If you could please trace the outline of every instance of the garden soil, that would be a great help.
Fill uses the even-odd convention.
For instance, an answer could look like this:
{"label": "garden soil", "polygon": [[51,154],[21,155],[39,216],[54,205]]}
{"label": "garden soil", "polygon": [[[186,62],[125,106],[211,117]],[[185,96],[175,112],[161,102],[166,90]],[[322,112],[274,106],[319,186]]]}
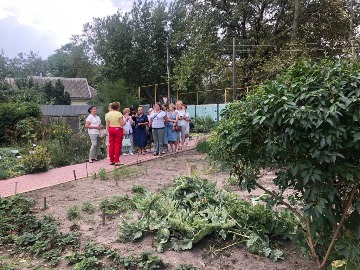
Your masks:
{"label": "garden soil", "polygon": [[[276,270],[309,269],[315,269],[314,264],[304,259],[288,241],[282,248],[284,252],[284,260],[273,262],[267,258],[249,253],[244,246],[236,246],[225,248],[219,244],[215,237],[209,237],[194,246],[192,250],[176,252],[171,250],[166,250],[162,253],[157,253],[152,246],[152,240],[150,236],[134,243],[120,243],[116,241],[118,235],[121,216],[106,220],[102,226],[102,218],[100,210],[96,210],[95,214],[86,214],[82,212],[79,220],[69,221],[67,217],[67,210],[74,205],[80,206],[85,202],[89,202],[97,207],[102,199],[117,195],[132,195],[131,187],[135,185],[141,185],[151,191],[157,191],[162,188],[170,185],[175,177],[189,174],[191,169],[201,177],[216,181],[219,188],[228,185],[229,174],[218,170],[209,164],[204,154],[200,154],[195,150],[190,150],[176,155],[168,156],[154,160],[129,168],[130,172],[138,171],[137,176],[115,181],[108,172],[109,180],[94,179],[90,177],[27,193],[25,195],[36,200],[36,211],[38,216],[47,215],[52,215],[59,221],[62,231],[67,232],[76,224],[80,229],[82,237],[82,242],[93,241],[100,245],[104,245],[117,250],[123,255],[134,254],[139,254],[144,251],[150,251],[172,266],[168,269],[173,269],[180,264],[184,263],[191,264],[199,269],[216,270],[214,269],[235,270],[259,270],[272,269]],[[237,193],[242,198],[248,200],[264,193],[260,190],[256,190],[250,194],[246,191],[240,191],[238,187],[228,186],[232,191]],[[23,260],[24,269],[31,269],[40,262],[20,254],[20,258],[12,260]],[[263,185],[272,189],[271,179],[274,175],[266,174],[260,179]],[[70,269],[66,264],[62,263],[56,269]],[[48,209],[42,210],[45,196]]]}

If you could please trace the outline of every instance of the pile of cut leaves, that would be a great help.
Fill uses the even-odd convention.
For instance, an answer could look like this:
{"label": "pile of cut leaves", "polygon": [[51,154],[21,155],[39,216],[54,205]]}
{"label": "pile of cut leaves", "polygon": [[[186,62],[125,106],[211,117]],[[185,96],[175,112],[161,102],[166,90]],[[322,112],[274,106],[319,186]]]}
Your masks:
{"label": "pile of cut leaves", "polygon": [[182,177],[175,179],[172,186],[157,193],[148,192],[137,194],[133,199],[138,219],[121,219],[119,240],[123,242],[137,240],[150,233],[154,235],[153,243],[159,253],[166,248],[171,248],[175,250],[183,250],[190,249],[198,242],[208,235],[216,234],[224,240],[231,240],[235,243],[245,243],[250,252],[263,255],[275,261],[282,258],[283,252],[270,246],[271,240],[283,240],[296,233],[299,227],[297,219],[291,212],[284,210],[275,210],[262,204],[255,204],[242,200],[236,195],[223,189],[217,190],[216,183],[205,179],[201,179],[196,176]]}

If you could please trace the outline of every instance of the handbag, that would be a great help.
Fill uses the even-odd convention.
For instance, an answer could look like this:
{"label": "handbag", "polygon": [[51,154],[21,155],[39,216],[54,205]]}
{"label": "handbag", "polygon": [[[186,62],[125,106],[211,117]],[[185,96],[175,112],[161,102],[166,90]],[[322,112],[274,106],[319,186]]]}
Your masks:
{"label": "handbag", "polygon": [[181,132],[181,127],[177,125],[174,127],[175,131],[179,132],[180,130]]}
{"label": "handbag", "polygon": [[99,136],[101,138],[105,137],[107,134],[107,130],[105,129],[100,129]]}
{"label": "handbag", "polygon": [[122,142],[122,146],[128,147],[126,146],[131,146],[131,139],[129,138],[124,138]]}

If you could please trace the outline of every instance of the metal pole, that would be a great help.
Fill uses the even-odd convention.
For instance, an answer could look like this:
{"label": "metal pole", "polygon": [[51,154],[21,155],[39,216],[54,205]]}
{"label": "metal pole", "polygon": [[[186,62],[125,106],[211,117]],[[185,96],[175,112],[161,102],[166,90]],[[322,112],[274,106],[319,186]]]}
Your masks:
{"label": "metal pole", "polygon": [[224,98],[224,103],[228,102],[227,101],[227,90],[225,87]]}
{"label": "metal pole", "polygon": [[235,52],[236,54],[235,43],[235,36],[233,39],[233,99],[235,102],[237,94],[236,83],[236,59]]}
{"label": "metal pole", "polygon": [[140,99],[140,97],[141,87],[139,85],[138,90],[138,99]]}
{"label": "metal pole", "polygon": [[155,84],[154,93],[154,100],[155,98],[154,103],[155,105],[157,102],[157,84]]}
{"label": "metal pole", "polygon": [[356,54],[354,44],[354,22],[353,24],[354,18],[354,8],[355,0],[351,0],[350,18],[350,36],[349,36],[351,48],[351,53],[354,60],[356,58]]}
{"label": "metal pole", "polygon": [[171,97],[170,80],[170,54],[169,52],[170,46],[168,41],[167,46],[167,64],[168,86],[168,104],[172,103],[171,102]]}

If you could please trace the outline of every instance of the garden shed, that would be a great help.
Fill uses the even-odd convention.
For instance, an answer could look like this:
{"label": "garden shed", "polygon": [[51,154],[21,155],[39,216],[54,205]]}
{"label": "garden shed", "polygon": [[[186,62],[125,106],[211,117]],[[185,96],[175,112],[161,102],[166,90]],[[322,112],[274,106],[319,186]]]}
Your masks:
{"label": "garden shed", "polygon": [[[42,116],[42,122],[46,124],[52,122],[62,123],[65,124],[69,124],[74,132],[78,132],[80,129],[79,123],[80,125],[79,117],[83,117],[86,118],[89,113],[88,112],[90,105],[40,105],[41,112]],[[103,110],[103,106],[97,106],[97,112],[100,116]]]}

